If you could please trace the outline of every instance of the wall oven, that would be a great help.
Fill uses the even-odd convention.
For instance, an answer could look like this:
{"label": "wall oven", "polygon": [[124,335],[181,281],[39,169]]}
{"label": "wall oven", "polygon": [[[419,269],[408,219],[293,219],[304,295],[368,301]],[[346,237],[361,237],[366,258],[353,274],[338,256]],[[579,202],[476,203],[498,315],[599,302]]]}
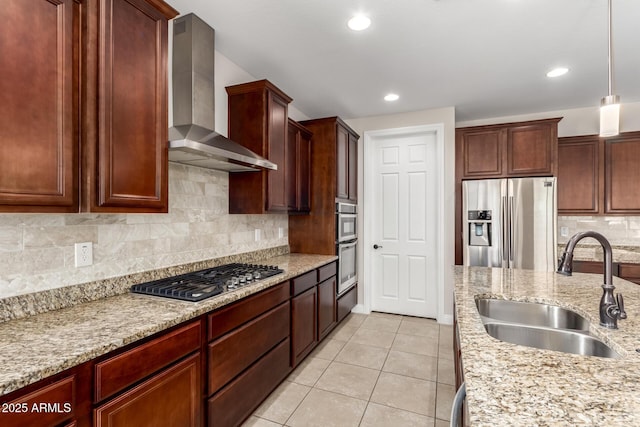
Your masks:
{"label": "wall oven", "polygon": [[346,291],[357,282],[357,210],[355,204],[345,203],[336,203],[336,253],[338,257],[338,270],[337,293],[339,296]]}

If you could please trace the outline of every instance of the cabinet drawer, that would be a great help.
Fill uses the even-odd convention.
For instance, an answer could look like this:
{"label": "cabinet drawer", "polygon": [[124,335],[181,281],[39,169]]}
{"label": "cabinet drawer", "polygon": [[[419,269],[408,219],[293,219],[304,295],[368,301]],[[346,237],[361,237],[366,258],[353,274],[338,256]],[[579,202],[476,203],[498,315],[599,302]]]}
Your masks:
{"label": "cabinet drawer", "polygon": [[[74,413],[76,405],[76,385],[75,376],[72,375],[20,397],[10,402],[3,402],[2,412],[0,412],[0,425],[7,427],[48,426],[55,426],[74,417]],[[39,410],[43,404],[47,404],[46,408],[43,406],[41,411],[33,410],[34,404]],[[4,412],[5,408],[9,412]]]}
{"label": "cabinet drawer", "polygon": [[175,330],[123,353],[96,364],[95,369],[95,402],[100,401],[112,395],[186,355],[201,348],[201,322],[197,321]]}
{"label": "cabinet drawer", "polygon": [[313,287],[318,283],[317,278],[317,273],[315,269],[309,272],[297,277],[292,280],[291,290],[293,296],[297,295]]}
{"label": "cabinet drawer", "polygon": [[337,262],[333,262],[331,263],[326,265],[319,268],[318,271],[318,282],[322,282],[328,279],[333,276],[337,275]]}
{"label": "cabinet drawer", "polygon": [[208,400],[208,426],[215,427],[237,426],[252,412],[285,377],[289,372],[289,339],[286,339],[234,381]]}
{"label": "cabinet drawer", "polygon": [[252,364],[277,344],[289,335],[289,321],[290,303],[286,302],[280,306],[264,314],[236,330],[209,344],[208,353],[209,368],[208,377],[209,394],[213,394],[228,382]]}
{"label": "cabinet drawer", "polygon": [[195,354],[167,369],[160,372],[146,381],[114,399],[107,402],[94,410],[94,427],[147,426],[174,426],[197,427],[201,425],[200,421],[202,404],[201,395],[200,354]]}
{"label": "cabinet drawer", "polygon": [[208,341],[215,339],[289,299],[289,291],[288,282],[284,282],[257,294],[246,298],[239,301],[230,306],[218,310],[208,316]]}

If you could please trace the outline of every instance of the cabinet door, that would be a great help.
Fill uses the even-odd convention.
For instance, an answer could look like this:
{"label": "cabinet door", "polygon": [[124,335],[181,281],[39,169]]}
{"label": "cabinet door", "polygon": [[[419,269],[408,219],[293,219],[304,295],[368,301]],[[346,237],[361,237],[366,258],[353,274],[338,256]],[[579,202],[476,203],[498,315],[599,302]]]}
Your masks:
{"label": "cabinet door", "polygon": [[597,214],[600,208],[601,188],[600,169],[599,140],[597,136],[561,138],[558,143],[558,171],[557,176],[558,190],[557,194],[558,208],[558,213],[571,215],[580,214]]}
{"label": "cabinet door", "polygon": [[507,128],[506,146],[507,158],[506,172],[508,176],[555,175],[556,171],[557,139],[557,123],[536,123],[517,126],[511,126]]}
{"label": "cabinet door", "polygon": [[297,211],[298,200],[297,191],[298,186],[296,170],[298,161],[297,156],[297,147],[300,135],[299,129],[296,127],[295,122],[289,119],[286,147],[286,180],[285,184],[288,209],[290,211]]}
{"label": "cabinet door", "polygon": [[332,330],[336,323],[336,278],[335,276],[324,281],[317,286],[318,292],[318,331],[319,341],[323,338]]}
{"label": "cabinet door", "polygon": [[200,354],[194,354],[181,362],[161,372],[153,377],[94,410],[94,426],[99,427],[140,426],[186,426],[199,427],[202,402],[200,374]]}
{"label": "cabinet door", "polygon": [[271,92],[269,92],[268,119],[268,159],[278,165],[278,170],[268,170],[267,199],[266,211],[286,211],[288,207],[286,184],[287,165],[286,160],[287,122],[288,107],[287,103]]}
{"label": "cabinet door", "polygon": [[314,348],[318,341],[317,334],[317,287],[313,286],[312,288],[291,299],[291,342],[292,350],[291,355],[293,368]]}
{"label": "cabinet door", "polygon": [[336,163],[337,161],[336,169],[337,176],[336,189],[336,198],[349,199],[349,184],[348,180],[349,160],[349,132],[338,124],[336,127]]}
{"label": "cabinet door", "polygon": [[491,129],[493,130],[459,131],[458,138],[458,146],[461,152],[456,154],[463,157],[462,172],[462,176],[466,178],[484,178],[497,177],[502,175],[502,161],[504,132],[500,130]]}
{"label": "cabinet door", "polygon": [[297,195],[297,211],[302,212],[309,212],[311,208],[311,143],[312,136],[310,132],[301,131],[297,143],[297,187],[296,191]]}
{"label": "cabinet door", "polygon": [[74,59],[79,53],[79,33],[78,6],[74,0],[46,1],[5,0],[0,9],[0,17],[3,23],[0,27],[0,67],[2,74],[0,81],[0,104],[2,108],[0,119],[0,211],[43,212],[74,212],[78,210],[77,148],[77,114],[78,102],[77,65]]}
{"label": "cabinet door", "polygon": [[348,159],[348,199],[356,203],[357,199],[357,190],[358,174],[357,161],[358,157],[357,154],[357,150],[358,138],[351,134],[349,134]]}
{"label": "cabinet door", "polygon": [[605,213],[640,214],[640,173],[640,132],[635,132],[616,138],[605,139],[605,182],[606,188]]}
{"label": "cabinet door", "polygon": [[96,73],[95,86],[88,80],[85,95],[87,128],[85,154],[89,163],[84,183],[86,203],[82,210],[118,212],[167,212],[168,158],[167,136],[168,132],[167,107],[167,17],[144,0],[103,0],[87,3],[91,18],[88,23],[88,38],[97,33],[96,44],[89,42],[87,74]]}

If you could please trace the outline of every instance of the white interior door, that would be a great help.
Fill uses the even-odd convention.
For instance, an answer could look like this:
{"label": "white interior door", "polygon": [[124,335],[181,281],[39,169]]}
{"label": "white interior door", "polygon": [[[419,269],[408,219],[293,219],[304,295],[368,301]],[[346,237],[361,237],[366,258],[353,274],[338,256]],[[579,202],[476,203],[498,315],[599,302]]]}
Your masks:
{"label": "white interior door", "polygon": [[373,175],[376,187],[373,193],[373,211],[366,214],[371,221],[372,238],[371,259],[371,282],[372,288],[371,309],[377,311],[436,318],[438,305],[438,254],[437,229],[439,221],[438,208],[437,138],[435,132],[423,132],[376,137],[372,139],[374,154]]}

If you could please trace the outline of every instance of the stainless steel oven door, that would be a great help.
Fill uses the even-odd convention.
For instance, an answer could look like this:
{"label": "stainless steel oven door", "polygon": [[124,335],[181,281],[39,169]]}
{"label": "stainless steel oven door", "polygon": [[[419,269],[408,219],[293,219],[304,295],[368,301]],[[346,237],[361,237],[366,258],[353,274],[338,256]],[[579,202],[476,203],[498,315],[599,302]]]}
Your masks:
{"label": "stainless steel oven door", "polygon": [[345,242],[354,240],[357,236],[357,215],[353,214],[337,213],[337,242]]}
{"label": "stainless steel oven door", "polygon": [[341,243],[337,245],[338,265],[338,273],[337,294],[340,295],[346,291],[350,287],[357,282],[357,241],[354,240],[346,243]]}

